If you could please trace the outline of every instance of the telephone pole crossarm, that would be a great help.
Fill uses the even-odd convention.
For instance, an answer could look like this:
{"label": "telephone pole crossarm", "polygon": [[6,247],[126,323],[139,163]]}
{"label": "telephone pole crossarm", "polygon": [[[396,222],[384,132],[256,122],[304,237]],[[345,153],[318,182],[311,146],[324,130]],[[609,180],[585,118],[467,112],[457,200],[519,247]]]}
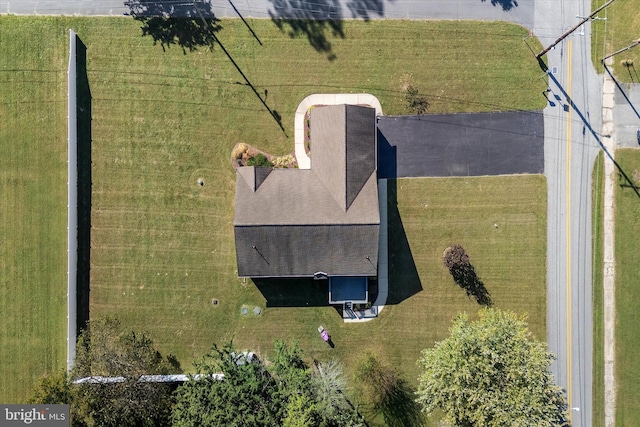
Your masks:
{"label": "telephone pole crossarm", "polygon": [[639,39],[635,41],[630,45],[617,51],[610,54],[606,56],[601,59],[601,61],[603,64],[605,60],[613,56],[630,49],[640,44],[640,39]]}
{"label": "telephone pole crossarm", "polygon": [[536,55],[536,58],[539,59],[558,44],[585,23],[595,17],[595,15],[601,11],[616,0],[610,0],[590,14],[589,16],[584,18],[576,25],[563,34],[557,39],[549,46]]}

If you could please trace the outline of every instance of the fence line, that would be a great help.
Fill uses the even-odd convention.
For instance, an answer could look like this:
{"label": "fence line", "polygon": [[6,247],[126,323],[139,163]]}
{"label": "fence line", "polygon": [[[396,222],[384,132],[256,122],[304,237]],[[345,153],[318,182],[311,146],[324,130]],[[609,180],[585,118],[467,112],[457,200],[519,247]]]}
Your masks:
{"label": "fence line", "polygon": [[68,222],[67,227],[68,235],[67,258],[68,263],[67,268],[67,370],[70,371],[73,367],[75,360],[75,350],[77,331],[77,263],[78,259],[77,240],[78,235],[77,200],[78,191],[77,132],[77,55],[76,51],[77,45],[77,34],[70,28],[69,33],[69,43],[68,88],[68,177],[67,185],[68,189]]}

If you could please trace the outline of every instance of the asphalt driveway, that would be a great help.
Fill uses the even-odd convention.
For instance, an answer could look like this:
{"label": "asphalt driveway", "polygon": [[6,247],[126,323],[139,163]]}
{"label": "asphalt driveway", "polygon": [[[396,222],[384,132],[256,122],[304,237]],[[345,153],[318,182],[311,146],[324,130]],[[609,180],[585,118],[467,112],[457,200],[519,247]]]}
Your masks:
{"label": "asphalt driveway", "polygon": [[543,115],[541,111],[519,111],[517,112],[475,113],[409,116],[382,116],[378,118],[378,173],[380,178],[410,177],[477,176],[511,174],[540,174],[544,172],[544,130]]}

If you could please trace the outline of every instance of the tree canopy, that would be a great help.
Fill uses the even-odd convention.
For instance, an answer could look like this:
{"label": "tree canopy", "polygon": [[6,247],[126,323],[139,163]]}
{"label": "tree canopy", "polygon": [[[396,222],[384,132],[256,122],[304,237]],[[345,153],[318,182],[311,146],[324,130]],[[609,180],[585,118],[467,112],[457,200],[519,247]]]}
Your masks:
{"label": "tree canopy", "polygon": [[478,321],[470,321],[466,314],[461,314],[454,320],[450,337],[438,343],[431,349],[423,350],[419,363],[424,370],[419,377],[418,401],[426,413],[439,409],[443,411],[449,421],[458,426],[556,426],[567,425],[567,405],[560,388],[556,386],[548,368],[554,356],[546,350],[546,344],[535,340],[527,329],[526,316],[519,316],[511,312],[494,309],[482,309]]}
{"label": "tree canopy", "polygon": [[[188,381],[178,388],[176,395],[176,403],[172,415],[173,426],[263,426],[276,425],[277,414],[280,412],[281,402],[274,398],[275,382],[261,363],[250,363],[229,344],[221,348],[215,345],[201,360],[194,363],[197,373],[204,376],[200,379]],[[224,380],[217,377],[219,373],[224,374]]]}
{"label": "tree canopy", "polygon": [[449,270],[455,283],[465,290],[467,296],[473,296],[479,304],[486,306],[492,306],[492,301],[490,295],[484,284],[480,279],[477,274],[474,267],[470,261],[470,257],[464,248],[459,245],[453,245],[446,248],[443,254],[443,263]]}
{"label": "tree canopy", "polygon": [[70,404],[71,400],[71,391],[70,382],[66,371],[62,370],[42,377],[38,382],[32,391],[27,403],[38,404]]}
{"label": "tree canopy", "polygon": [[163,357],[155,348],[152,340],[146,335],[133,332],[124,332],[118,320],[114,318],[91,320],[78,339],[75,365],[71,375],[74,379],[94,376],[105,377],[123,377],[123,381],[115,383],[95,383],[73,384],[70,388],[72,417],[75,425],[95,425],[120,427],[131,426],[154,426],[167,424],[172,403],[172,391],[169,385],[138,381],[142,375],[178,373],[179,367],[174,359]]}
{"label": "tree canopy", "polygon": [[231,342],[222,347],[214,345],[207,354],[193,364],[197,374],[179,386],[158,382],[141,381],[141,375],[162,375],[180,373],[180,367],[175,359],[163,357],[153,346],[153,341],[143,334],[122,331],[119,321],[113,318],[93,320],[78,338],[76,364],[71,374],[63,372],[43,378],[34,390],[30,402],[35,403],[65,403],[71,405],[71,418],[74,426],[212,426],[271,426],[278,425],[290,427],[359,427],[364,425],[364,420],[345,396],[347,384],[340,364],[334,360],[324,364],[314,360],[314,369],[310,368],[296,342],[288,345],[281,341],[274,341],[275,354],[270,363],[265,364],[252,353],[235,351]]}
{"label": "tree canopy", "polygon": [[[282,425],[291,427],[314,426],[359,426],[361,419],[346,399],[340,366],[334,363],[319,366],[316,371],[312,371],[303,359],[301,351],[295,342],[289,346],[281,341],[274,341],[275,355],[269,369],[262,362],[246,363],[230,343],[220,348],[216,345],[199,361],[194,364],[197,372],[203,376],[183,384],[176,390],[176,404],[171,414],[174,426],[267,426]],[[224,374],[223,380],[214,374]]]}

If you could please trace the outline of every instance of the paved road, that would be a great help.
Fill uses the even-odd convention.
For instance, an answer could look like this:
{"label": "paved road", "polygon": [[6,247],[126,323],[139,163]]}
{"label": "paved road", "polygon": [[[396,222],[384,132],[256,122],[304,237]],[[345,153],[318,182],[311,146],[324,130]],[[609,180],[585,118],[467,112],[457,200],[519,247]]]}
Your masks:
{"label": "paved road", "polygon": [[[267,18],[272,14],[277,15],[285,13],[289,16],[321,19],[360,18],[367,19],[398,18],[417,19],[467,19],[500,20],[516,22],[530,28],[533,23],[534,0],[522,0],[518,2],[510,0],[317,0],[305,2],[294,0],[233,0],[233,5],[244,17]],[[124,0],[0,0],[0,13],[70,15],[122,15],[129,10],[124,5]],[[229,0],[213,0],[210,8],[217,17],[238,17]],[[172,6],[179,11],[189,10],[182,6],[191,0],[158,0],[153,2],[164,6],[165,10],[170,10]],[[303,5],[299,7],[291,7],[299,3]]]}
{"label": "paved road", "polygon": [[[574,426],[591,426],[592,420],[592,310],[591,189],[591,175],[595,157],[600,147],[602,77],[596,75],[590,59],[590,24],[585,24],[583,36],[580,30],[565,40],[547,55],[549,70],[550,104],[545,110],[545,172],[548,184],[548,348],[559,357],[553,365],[552,370],[559,383],[567,391]],[[590,14],[590,1],[574,1],[536,0],[534,32],[545,46],[551,44],[558,36],[578,22],[577,15],[585,16]]]}
{"label": "paved road", "polygon": [[543,116],[541,112],[531,111],[513,112],[429,115],[415,116],[386,116],[378,118],[379,176],[384,178],[434,176],[473,176],[530,173],[544,173],[544,139]]}

